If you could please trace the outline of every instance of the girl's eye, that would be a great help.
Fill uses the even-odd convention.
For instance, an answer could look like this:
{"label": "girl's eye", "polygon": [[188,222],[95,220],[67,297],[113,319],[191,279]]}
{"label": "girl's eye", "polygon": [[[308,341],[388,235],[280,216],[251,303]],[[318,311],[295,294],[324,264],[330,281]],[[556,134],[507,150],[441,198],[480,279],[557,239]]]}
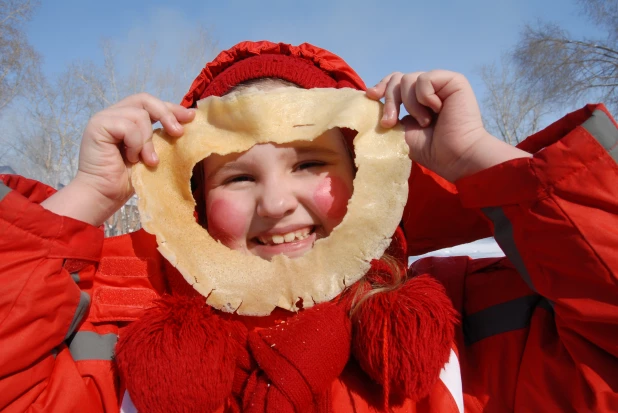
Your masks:
{"label": "girl's eye", "polygon": [[238,176],[230,177],[223,182],[223,184],[228,184],[242,182],[250,182],[254,181],[253,177],[252,177],[248,175],[240,175]]}
{"label": "girl's eye", "polygon": [[310,168],[324,166],[326,163],[322,161],[307,161],[299,164],[298,163],[297,169],[300,170],[308,169]]}

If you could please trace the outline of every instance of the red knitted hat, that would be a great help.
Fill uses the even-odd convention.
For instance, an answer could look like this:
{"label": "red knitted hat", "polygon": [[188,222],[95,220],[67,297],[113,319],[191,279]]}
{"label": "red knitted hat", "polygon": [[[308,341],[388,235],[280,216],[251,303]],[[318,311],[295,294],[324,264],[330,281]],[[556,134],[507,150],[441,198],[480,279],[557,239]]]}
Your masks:
{"label": "red knitted hat", "polygon": [[338,56],[325,50],[306,43],[296,46],[283,43],[274,43],[266,41],[253,42],[245,41],[234,46],[230,49],[222,52],[211,62],[207,64],[194,81],[189,91],[182,100],[181,104],[186,107],[192,107],[199,100],[209,96],[222,96],[235,86],[245,81],[267,77],[283,79],[306,89],[315,88],[339,88],[348,87],[360,90],[365,90],[366,86],[357,74]]}

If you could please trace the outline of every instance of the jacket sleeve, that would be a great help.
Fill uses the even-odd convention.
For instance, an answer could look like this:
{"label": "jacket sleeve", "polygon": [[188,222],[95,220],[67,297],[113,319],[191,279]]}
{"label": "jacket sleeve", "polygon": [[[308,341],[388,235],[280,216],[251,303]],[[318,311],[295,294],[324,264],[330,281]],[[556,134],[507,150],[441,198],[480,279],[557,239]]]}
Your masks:
{"label": "jacket sleeve", "polygon": [[24,405],[37,406],[43,411],[50,398],[45,391],[58,385],[52,378],[56,375],[57,353],[67,338],[73,333],[88,310],[90,297],[78,287],[70,272],[89,262],[98,262],[104,236],[101,230],[70,218],[58,216],[38,205],[54,191],[39,183],[15,176],[0,176],[0,272],[0,341],[2,349],[0,353],[0,411],[10,411],[27,410]]}
{"label": "jacket sleeve", "polygon": [[569,378],[572,388],[562,390],[570,396],[574,406],[586,406],[587,411],[615,411],[607,406],[616,406],[618,385],[618,215],[618,133],[615,122],[602,105],[591,105],[571,114],[525,141],[520,147],[535,155],[531,158],[512,160],[458,181],[457,186],[462,203],[466,207],[480,209],[492,226],[495,238],[528,286],[545,298],[553,311],[556,331],[562,347],[572,362],[577,375]]}
{"label": "jacket sleeve", "polygon": [[414,162],[408,182],[409,186],[409,194],[402,218],[401,225],[405,233],[407,245],[407,255],[414,256],[492,236],[491,227],[475,210],[463,207],[456,186],[431,171]]}

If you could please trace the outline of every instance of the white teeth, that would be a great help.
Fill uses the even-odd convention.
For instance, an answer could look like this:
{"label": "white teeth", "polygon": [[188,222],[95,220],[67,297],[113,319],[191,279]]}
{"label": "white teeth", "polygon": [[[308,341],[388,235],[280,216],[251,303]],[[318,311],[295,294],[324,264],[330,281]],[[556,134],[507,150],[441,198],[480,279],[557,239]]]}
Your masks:
{"label": "white teeth", "polygon": [[309,236],[310,232],[310,228],[305,228],[300,230],[283,234],[279,234],[268,236],[260,236],[259,241],[264,244],[279,244],[292,242],[296,240],[301,240],[305,239]]}

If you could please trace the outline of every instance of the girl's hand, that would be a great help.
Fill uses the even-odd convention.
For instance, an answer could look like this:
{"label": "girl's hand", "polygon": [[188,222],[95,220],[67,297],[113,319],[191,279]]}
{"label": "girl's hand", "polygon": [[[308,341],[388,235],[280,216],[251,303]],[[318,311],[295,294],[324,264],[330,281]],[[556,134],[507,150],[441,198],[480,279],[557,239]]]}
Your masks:
{"label": "girl's hand", "polygon": [[43,206],[61,215],[69,216],[99,226],[125,203],[134,193],[130,180],[129,171],[131,164],[138,162],[140,158],[147,165],[154,166],[159,162],[151,141],[153,132],[152,124],[158,120],[169,135],[178,137],[183,134],[182,123],[192,120],[195,115],[195,111],[168,102],[164,102],[146,93],[142,93],[128,97],[114,105],[94,115],[86,126],[81,144],[78,171],[72,182],[55,195],[44,202]]}
{"label": "girl's hand", "polygon": [[367,90],[367,96],[375,100],[385,99],[384,111],[381,126],[388,128],[394,126],[399,120],[400,105],[403,105],[410,115],[400,120],[406,129],[405,138],[410,148],[410,158],[452,182],[478,171],[511,159],[530,155],[511,146],[490,135],[483,127],[480,111],[475,96],[467,79],[462,74],[441,70],[404,74],[397,72],[388,75],[374,87]]}

